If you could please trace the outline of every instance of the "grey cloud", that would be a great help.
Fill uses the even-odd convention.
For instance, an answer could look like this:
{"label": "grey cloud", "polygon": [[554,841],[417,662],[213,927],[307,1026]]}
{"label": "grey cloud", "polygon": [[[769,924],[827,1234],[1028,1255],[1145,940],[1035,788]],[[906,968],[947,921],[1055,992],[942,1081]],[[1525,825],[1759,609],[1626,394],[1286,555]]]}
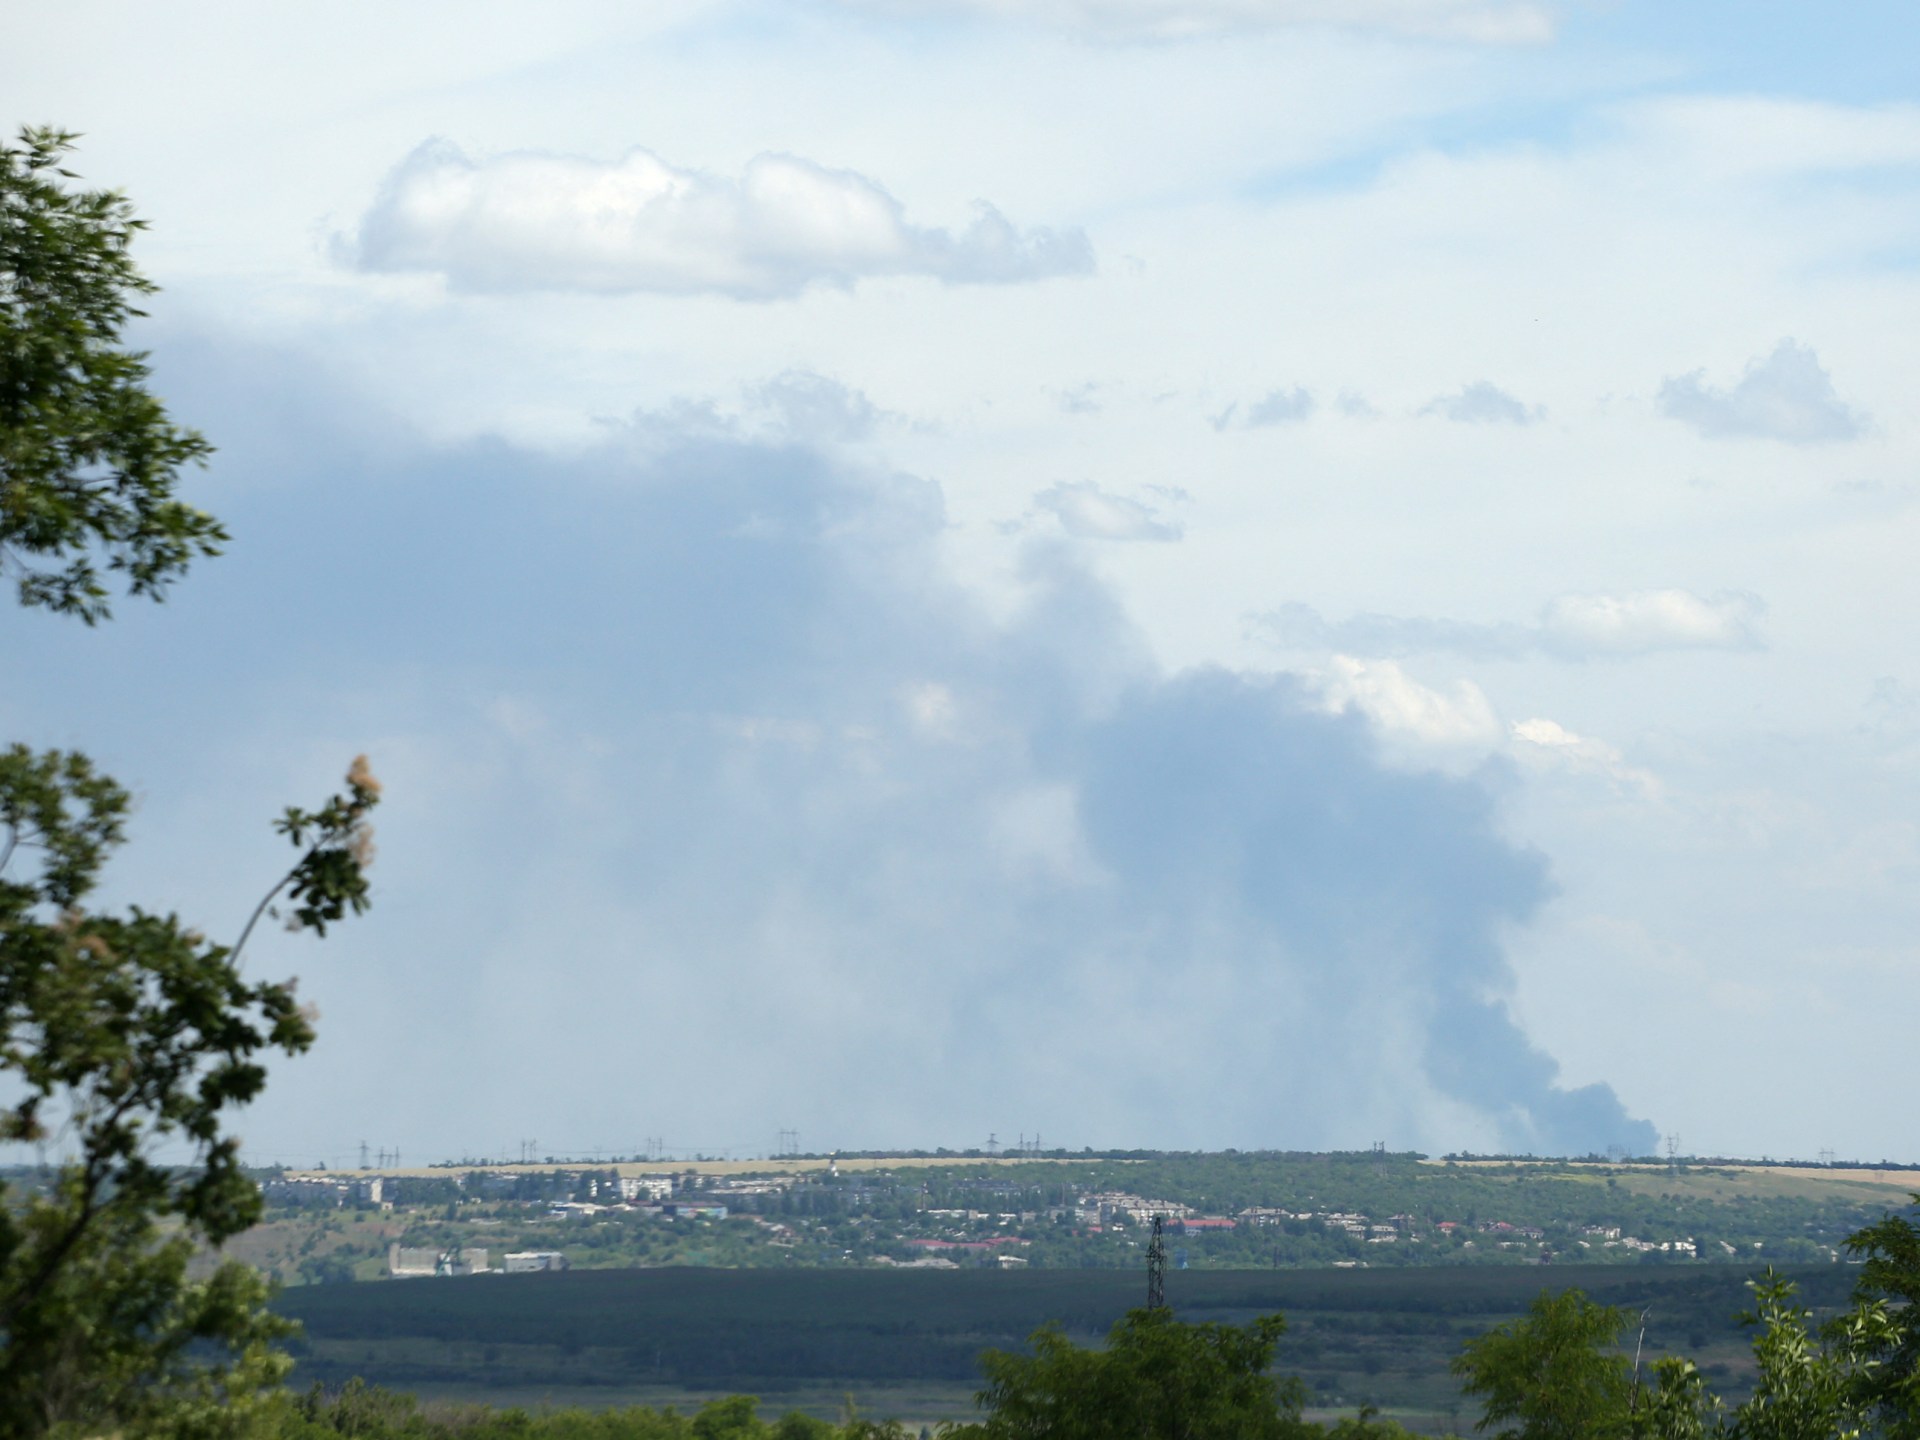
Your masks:
{"label": "grey cloud", "polygon": [[[1059,547],[1033,547],[1012,613],[989,611],[946,576],[937,486],[811,448],[719,432],[690,404],[686,427],[561,458],[490,441],[441,449],[411,438],[344,466],[326,443],[256,451],[267,485],[230,473],[235,552],[180,591],[160,623],[134,615],[62,666],[71,639],[26,632],[16,662],[62,680],[25,698],[35,734],[78,722],[150,789],[138,849],[158,864],[177,854],[239,914],[262,847],[211,838],[208,807],[267,815],[286,798],[286,759],[370,750],[387,785],[375,913],[313,957],[277,935],[252,963],[266,971],[299,967],[326,1016],[315,1056],[280,1071],[248,1129],[256,1154],[281,1143],[305,1161],[370,1124],[413,1155],[538,1133],[559,1147],[633,1146],[643,1133],[717,1150],[795,1125],[822,1145],[954,1143],[1025,1126],[1067,1143],[1310,1146],[1384,1135],[1404,1144],[1562,1152],[1650,1148],[1655,1133],[1602,1086],[1566,1092],[1501,1000],[1514,982],[1499,937],[1534,916],[1551,891],[1542,857],[1508,842],[1483,784],[1390,768],[1364,722],[1330,714],[1292,677],[1160,670],[1108,590]],[[404,1050],[411,1078],[397,1093],[368,1057]],[[138,717],[108,702],[133,684],[156,698]],[[247,410],[246,376],[226,378],[223,405]]]}
{"label": "grey cloud", "polygon": [[808,444],[854,441],[868,438],[884,414],[865,394],[828,377],[804,370],[790,370],[750,390],[755,405],[776,417],[782,435],[795,443]]}
{"label": "grey cloud", "polygon": [[1301,386],[1289,390],[1275,390],[1247,406],[1244,416],[1240,416],[1238,403],[1232,404],[1211,422],[1216,430],[1225,430],[1237,421],[1249,429],[1299,422],[1308,419],[1316,410],[1316,402],[1312,394]]}
{"label": "grey cloud", "polygon": [[654,409],[641,408],[620,421],[603,422],[640,447],[675,447],[692,438],[819,446],[868,440],[882,422],[901,418],[875,405],[866,394],[833,378],[795,368],[743,389],[739,405],[727,408],[712,398],[677,397]]}
{"label": "grey cloud", "polygon": [[1868,418],[1844,404],[1812,348],[1784,338],[1768,356],[1750,361],[1738,383],[1727,389],[1707,385],[1703,369],[1664,381],[1657,399],[1662,415],[1688,425],[1709,438],[1758,437],[1798,444],[1853,440],[1865,433]]}
{"label": "grey cloud", "polygon": [[1709,649],[1742,651],[1765,648],[1760,626],[1765,608],[1759,597],[1746,592],[1726,592],[1704,597],[1678,588],[1611,595],[1563,595],[1549,602],[1533,624],[1481,623],[1430,617],[1405,617],[1368,613],[1334,621],[1307,605],[1292,601],[1253,618],[1254,631],[1283,649],[1332,651],[1367,657],[1392,657],[1441,652],[1486,659],[1514,659],[1538,653],[1569,660],[1629,657],[1670,650]]}
{"label": "grey cloud", "polygon": [[1103,386],[1098,382],[1090,381],[1057,393],[1056,400],[1062,413],[1080,415],[1101,413],[1102,405],[1099,396]]}
{"label": "grey cloud", "polygon": [[1452,421],[1464,423],[1529,425],[1545,417],[1544,407],[1529,406],[1485,379],[1467,385],[1458,394],[1438,397],[1421,410],[1421,414],[1437,414]]}
{"label": "grey cloud", "polygon": [[1299,421],[1310,417],[1316,406],[1311,393],[1298,386],[1289,391],[1274,391],[1248,407],[1246,422],[1249,426],[1260,427]]}
{"label": "grey cloud", "polygon": [[673,166],[642,148],[612,162],[535,152],[508,153],[476,162],[446,140],[422,144],[389,174],[354,236],[336,239],[336,257],[365,271],[439,273],[454,289],[481,292],[559,291],[718,294],[746,300],[787,299],[815,285],[850,287],[861,279],[889,275],[923,276],[954,284],[1003,284],[1090,273],[1092,248],[1080,229],[1018,229],[990,205],[979,202],[973,222],[960,233],[910,224],[899,201],[866,176],[785,154],[757,155],[737,180]]}

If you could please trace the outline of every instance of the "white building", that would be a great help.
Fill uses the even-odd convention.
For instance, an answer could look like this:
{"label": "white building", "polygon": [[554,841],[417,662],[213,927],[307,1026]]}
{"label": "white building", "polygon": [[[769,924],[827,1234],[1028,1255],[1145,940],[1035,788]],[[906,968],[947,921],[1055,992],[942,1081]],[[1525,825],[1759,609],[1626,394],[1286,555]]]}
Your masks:
{"label": "white building", "polygon": [[546,1271],[562,1271],[571,1268],[564,1254],[557,1251],[526,1251],[522,1252],[508,1252],[504,1257],[504,1273],[522,1273]]}

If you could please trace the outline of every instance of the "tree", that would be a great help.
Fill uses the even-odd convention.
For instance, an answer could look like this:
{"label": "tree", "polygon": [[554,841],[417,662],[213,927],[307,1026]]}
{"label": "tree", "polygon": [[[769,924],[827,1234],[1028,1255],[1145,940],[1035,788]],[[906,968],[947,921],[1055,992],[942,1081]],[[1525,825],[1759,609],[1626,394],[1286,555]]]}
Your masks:
{"label": "tree", "polygon": [[1740,1318],[1756,1329],[1753,1348],[1759,1371],[1753,1396],[1733,1413],[1724,1433],[1739,1440],[1846,1440],[1862,1435],[1871,1406],[1860,1384],[1874,1364],[1869,1353],[1888,1339],[1891,1321],[1883,1302],[1860,1301],[1816,1335],[1809,1310],[1794,1304],[1796,1286],[1769,1269],[1753,1283],[1757,1307]]}
{"label": "tree", "polygon": [[[1887,1331],[1864,1341],[1864,1357],[1873,1363],[1858,1382],[1865,1398],[1877,1411],[1889,1440],[1920,1440],[1920,1225],[1907,1215],[1891,1214],[1849,1237],[1845,1247],[1863,1263],[1854,1289],[1856,1304],[1879,1302],[1887,1308]],[[1920,1192],[1912,1197],[1920,1207]]]}
{"label": "tree", "polygon": [[96,622],[110,613],[99,565],[124,573],[131,594],[156,597],[198,557],[217,553],[227,536],[216,520],[175,498],[180,467],[204,461],[212,449],[198,433],[175,426],[147,387],[146,355],[121,346],[120,331],[139,311],[133,301],[156,288],[135,269],[128,246],[144,224],[119,192],[68,190],[60,181],[75,178],[59,164],[76,137],[56,129],[27,127],[17,148],[0,145],[0,572],[17,573],[20,601]]}
{"label": "tree", "polygon": [[[248,981],[239,962],[255,922],[284,902],[290,926],[317,932],[368,903],[369,816],[380,792],[362,757],[341,791],[313,813],[290,808],[276,824],[300,854],[230,946],[213,943],[170,913],[87,909],[109,854],[123,841],[128,794],[80,752],[0,750],[0,1094],[0,1140],[55,1145],[70,1156],[33,1186],[0,1187],[0,1440],[84,1427],[88,1434],[211,1436],[242,1431],[287,1365],[271,1344],[287,1328],[265,1312],[263,1282],[231,1262],[202,1282],[187,1279],[188,1258],[252,1225],[261,1205],[224,1122],[263,1088],[265,1052],[302,1053],[314,1038],[291,981]],[[95,623],[110,612],[100,567],[123,573],[129,593],[152,597],[225,537],[217,522],[173,498],[180,467],[209,453],[204,440],[173,425],[147,388],[144,356],[120,347],[119,332],[151,285],[135,271],[126,246],[140,225],[117,193],[66,190],[57,160],[73,139],[60,131],[26,129],[19,149],[0,147],[0,568],[18,572],[20,601]]]}
{"label": "tree", "polygon": [[1852,1440],[1869,1434],[1906,1440],[1920,1433],[1913,1360],[1920,1323],[1920,1229],[1906,1216],[1891,1215],[1849,1238],[1848,1247],[1866,1258],[1849,1308],[1817,1328],[1809,1310],[1795,1303],[1796,1286],[1770,1270],[1752,1283],[1756,1307],[1739,1318],[1752,1328],[1757,1377],[1752,1396],[1730,1411],[1711,1393],[1693,1362],[1672,1356],[1655,1365],[1650,1387],[1629,1384],[1625,1358],[1612,1347],[1625,1323],[1625,1313],[1595,1304],[1577,1290],[1539,1296],[1526,1318],[1470,1341],[1453,1367],[1469,1392],[1484,1397],[1480,1429],[1518,1421],[1501,1434],[1524,1436],[1623,1436],[1639,1440]]}
{"label": "tree", "polygon": [[988,1384],[977,1398],[986,1418],[948,1432],[960,1440],[1288,1440],[1318,1432],[1299,1418],[1305,1395],[1300,1381],[1271,1376],[1267,1369],[1286,1322],[1276,1314],[1244,1326],[1180,1323],[1164,1308],[1131,1310],[1113,1329],[1103,1350],[1078,1348],[1056,1327],[1034,1333],[1031,1356],[988,1350],[980,1360]]}
{"label": "tree", "polygon": [[1540,1293],[1524,1318],[1498,1327],[1468,1342],[1451,1367],[1467,1393],[1483,1398],[1483,1415],[1476,1428],[1526,1440],[1584,1440],[1618,1426],[1627,1414],[1631,1388],[1628,1362],[1611,1349],[1628,1321],[1625,1311],[1593,1302],[1580,1290]]}

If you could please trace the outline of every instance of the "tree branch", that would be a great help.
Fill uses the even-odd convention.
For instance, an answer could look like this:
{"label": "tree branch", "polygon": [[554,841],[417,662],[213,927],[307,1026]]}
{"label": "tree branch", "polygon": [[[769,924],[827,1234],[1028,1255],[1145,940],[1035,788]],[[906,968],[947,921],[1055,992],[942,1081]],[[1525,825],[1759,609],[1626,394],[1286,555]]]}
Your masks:
{"label": "tree branch", "polygon": [[236,975],[240,973],[242,965],[242,953],[256,925],[273,901],[292,881],[298,870],[297,864],[271,888],[258,904],[246,923],[237,940],[229,952],[228,959]]}

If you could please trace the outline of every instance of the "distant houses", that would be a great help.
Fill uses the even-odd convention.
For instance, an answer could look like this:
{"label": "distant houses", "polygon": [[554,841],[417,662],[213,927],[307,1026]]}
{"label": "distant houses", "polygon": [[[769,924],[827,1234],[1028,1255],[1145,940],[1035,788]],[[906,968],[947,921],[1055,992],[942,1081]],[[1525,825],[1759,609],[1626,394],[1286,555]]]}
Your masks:
{"label": "distant houses", "polygon": [[272,1178],[261,1185],[262,1197],[270,1204],[298,1208],[340,1208],[351,1202],[363,1202],[387,1208],[382,1177],[374,1176],[350,1180],[336,1180],[313,1177]]}

